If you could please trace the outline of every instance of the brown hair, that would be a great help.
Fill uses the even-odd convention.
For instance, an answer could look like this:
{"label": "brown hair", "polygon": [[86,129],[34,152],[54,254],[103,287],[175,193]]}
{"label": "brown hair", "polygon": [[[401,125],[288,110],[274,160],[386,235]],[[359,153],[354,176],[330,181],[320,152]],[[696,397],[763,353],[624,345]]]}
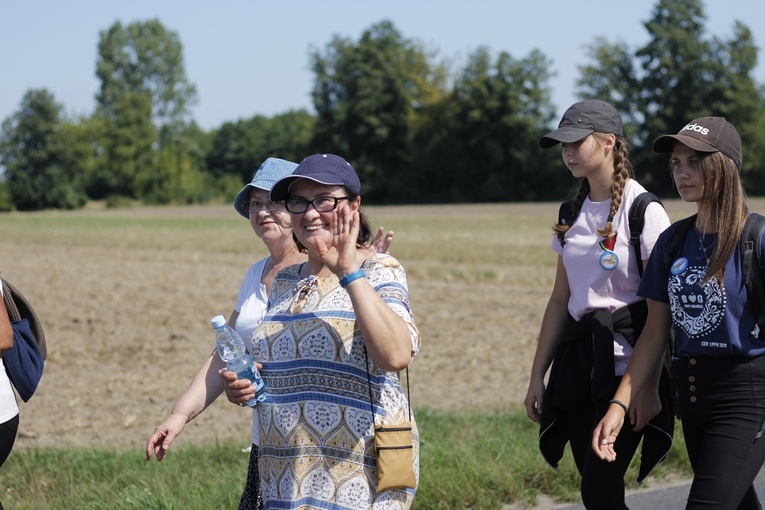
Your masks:
{"label": "brown hair", "polygon": [[[598,230],[598,235],[605,237],[611,236],[613,232],[613,219],[618,211],[622,201],[624,189],[628,179],[636,177],[634,168],[629,159],[629,144],[623,136],[614,135],[616,139],[612,153],[613,169],[613,176],[611,189],[612,201],[606,225]],[[585,178],[579,178],[573,187],[574,195],[572,202],[572,219],[576,218],[581,210],[582,205],[590,190],[589,181]],[[561,244],[565,244],[564,237],[571,225],[565,224],[557,224],[552,226]],[[589,136],[594,136],[602,146],[604,139],[610,134],[595,132]]]}
{"label": "brown hair", "polygon": [[745,200],[746,196],[740,178],[738,168],[733,160],[721,152],[706,153],[697,151],[704,185],[704,193],[699,204],[699,209],[703,214],[703,218],[711,230],[717,232],[717,242],[711,258],[703,282],[717,276],[722,281],[725,265],[733,253],[739,241],[748,212]]}

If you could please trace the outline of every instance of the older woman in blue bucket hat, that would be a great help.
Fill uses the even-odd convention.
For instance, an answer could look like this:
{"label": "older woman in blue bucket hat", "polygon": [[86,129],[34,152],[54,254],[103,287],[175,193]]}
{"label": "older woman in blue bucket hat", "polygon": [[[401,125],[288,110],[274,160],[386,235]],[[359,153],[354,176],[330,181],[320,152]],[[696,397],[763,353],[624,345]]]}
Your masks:
{"label": "older woman in blue bucket hat", "polygon": [[[249,338],[266,308],[268,292],[275,275],[281,268],[307,260],[305,254],[301,253],[293,240],[289,214],[285,210],[283,201],[271,201],[268,197],[269,191],[277,180],[291,174],[298,164],[276,158],[267,158],[250,181],[237,195],[234,201],[234,208],[244,217],[249,219],[253,230],[269,250],[269,255],[253,264],[246,273],[242,282],[235,305],[227,323],[244,338]],[[188,387],[177,400],[169,417],[154,430],[147,443],[146,450],[147,461],[155,454],[157,460],[163,460],[174,440],[183,430],[186,424],[205,410],[224,391],[217,374],[226,365],[214,350],[199,369]],[[257,462],[258,429],[257,421],[253,419],[252,436],[252,446],[246,486],[239,506],[240,510],[261,508],[258,502],[259,488]]]}
{"label": "older woman in blue bucket hat", "polygon": [[[290,175],[296,167],[296,163],[276,158],[267,158],[250,181],[235,197],[234,208],[242,216],[249,219],[253,230],[269,250],[269,255],[253,264],[246,273],[228,323],[245,340],[249,339],[265,311],[269,291],[275,276],[282,268],[303,262],[308,258],[298,248],[293,239],[290,215],[286,211],[283,201],[271,201],[269,193],[274,184],[282,178]],[[149,461],[154,454],[160,462],[164,458],[173,441],[183,430],[186,424],[206,409],[224,391],[217,376],[226,365],[214,350],[200,368],[188,387],[176,402],[169,417],[154,430],[146,445],[146,457]],[[239,506],[239,510],[261,509],[258,469],[258,421],[253,413],[252,446],[246,484]],[[384,236],[381,227],[375,239],[375,248],[385,251],[390,243],[393,233],[389,232]]]}
{"label": "older woman in blue bucket hat", "polygon": [[[406,368],[420,347],[420,337],[413,319],[404,269],[394,257],[367,249],[372,232],[361,208],[361,184],[353,167],[341,157],[330,154],[317,154],[304,159],[292,174],[279,180],[271,190],[270,200],[285,201],[297,243],[306,250],[309,259],[279,271],[273,283],[267,311],[251,338],[249,347],[262,366],[261,373],[269,390],[268,398],[256,407],[261,427],[260,470],[264,507],[269,508],[373,509],[399,510],[410,508],[416,489],[419,466],[419,435],[397,372]],[[221,373],[230,401],[241,404],[254,398],[254,389],[241,383],[232,372]],[[378,442],[385,434],[380,427],[401,432],[402,440],[384,454]],[[389,453],[400,457],[393,474],[406,476],[389,482],[383,471]]]}

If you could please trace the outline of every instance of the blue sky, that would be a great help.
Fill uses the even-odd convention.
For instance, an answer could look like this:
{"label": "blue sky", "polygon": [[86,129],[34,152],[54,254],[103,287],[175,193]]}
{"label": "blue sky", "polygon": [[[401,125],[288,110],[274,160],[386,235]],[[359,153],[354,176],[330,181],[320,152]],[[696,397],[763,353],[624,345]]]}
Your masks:
{"label": "blue sky", "polygon": [[[334,34],[357,40],[363,30],[384,19],[390,19],[405,37],[417,39],[455,62],[455,69],[460,69],[467,55],[480,46],[488,46],[493,52],[506,51],[519,60],[539,48],[552,62],[552,70],[558,75],[550,81],[559,115],[575,100],[574,89],[578,66],[588,62],[585,47],[599,35],[611,42],[624,41],[634,50],[649,40],[643,25],[656,2],[651,1],[551,0],[544,2],[517,1],[391,0],[375,2],[360,0],[246,0],[207,2],[191,0],[0,0],[0,119],[4,119],[17,110],[24,93],[31,88],[48,88],[69,114],[90,114],[95,106],[94,97],[100,84],[94,74],[99,33],[118,20],[124,24],[157,17],[167,29],[177,32],[183,45],[187,76],[196,86],[200,100],[191,113],[202,128],[209,129],[257,114],[271,115],[299,107],[312,111],[310,95],[312,75],[308,67],[308,53],[311,47],[323,50]],[[729,39],[736,20],[741,20],[752,30],[758,47],[765,48],[765,2],[758,0],[705,1],[708,33]],[[756,71],[757,82],[765,84],[765,65],[761,62]]]}

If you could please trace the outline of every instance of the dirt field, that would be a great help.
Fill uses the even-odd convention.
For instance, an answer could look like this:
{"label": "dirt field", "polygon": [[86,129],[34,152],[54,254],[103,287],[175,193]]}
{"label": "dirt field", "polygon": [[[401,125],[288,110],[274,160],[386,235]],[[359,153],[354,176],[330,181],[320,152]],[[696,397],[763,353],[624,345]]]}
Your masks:
{"label": "dirt field", "polygon": [[[45,372],[36,396],[21,406],[20,438],[16,446],[99,445],[141,450],[154,427],[167,416],[174,402],[214,344],[209,318],[219,313],[230,314],[242,276],[251,263],[265,255],[262,245],[229,208],[176,208],[102,212],[109,224],[103,231],[66,230],[90,213],[46,213],[36,217],[42,225],[37,233],[18,241],[19,234],[0,225],[3,275],[26,293],[44,319],[49,346]],[[393,252],[402,260],[410,276],[411,301],[423,340],[422,351],[411,367],[411,396],[415,408],[459,409],[464,408],[503,409],[522,402],[541,317],[552,283],[553,272],[546,227],[557,210],[553,204],[460,208],[461,218],[476,213],[476,224],[490,214],[520,229],[530,217],[544,234],[530,242],[517,233],[494,232],[499,248],[476,247],[475,258],[489,257],[488,250],[495,250],[499,261],[485,266],[486,279],[451,277],[457,265],[470,266],[471,256],[434,268],[411,253],[406,224],[420,209],[398,208],[376,211],[375,220],[384,219],[386,227],[398,224]],[[250,411],[232,405],[222,398],[188,426],[176,445],[233,438],[249,444]],[[236,223],[241,250],[221,253],[205,232],[176,232],[161,226],[163,216],[197,215],[205,220],[221,217]],[[151,218],[152,230],[125,222]],[[429,248],[435,255],[447,247],[441,244]],[[546,260],[546,266],[528,263],[537,257]],[[7,215],[0,223],[12,223]]]}

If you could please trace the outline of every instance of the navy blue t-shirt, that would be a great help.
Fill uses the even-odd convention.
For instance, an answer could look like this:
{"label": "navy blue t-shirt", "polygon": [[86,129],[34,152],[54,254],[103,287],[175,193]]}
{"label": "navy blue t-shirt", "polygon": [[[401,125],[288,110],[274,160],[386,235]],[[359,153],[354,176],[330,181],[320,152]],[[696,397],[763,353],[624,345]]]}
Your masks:
{"label": "navy blue t-shirt", "polygon": [[697,356],[757,356],[765,354],[765,333],[761,333],[752,310],[747,301],[747,292],[741,276],[741,264],[738,246],[726,264],[724,272],[724,282],[722,286],[716,277],[700,285],[706,271],[707,261],[702,250],[703,244],[707,258],[711,258],[716,242],[717,234],[701,235],[694,225],[688,231],[681,250],[668,267],[663,260],[672,227],[664,231],[659,237],[649,260],[638,291],[638,295],[652,300],[669,303],[675,335],[675,355],[682,357]]}

